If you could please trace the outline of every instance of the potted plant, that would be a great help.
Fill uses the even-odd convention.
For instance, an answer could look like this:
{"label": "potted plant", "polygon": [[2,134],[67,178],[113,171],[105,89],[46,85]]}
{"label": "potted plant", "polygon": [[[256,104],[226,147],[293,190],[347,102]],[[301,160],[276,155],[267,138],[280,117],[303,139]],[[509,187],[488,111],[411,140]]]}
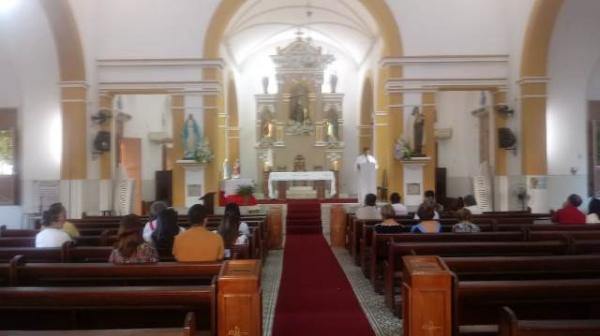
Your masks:
{"label": "potted plant", "polygon": [[236,193],[243,199],[243,205],[248,205],[250,200],[253,195],[255,188],[253,185],[243,185],[239,186]]}

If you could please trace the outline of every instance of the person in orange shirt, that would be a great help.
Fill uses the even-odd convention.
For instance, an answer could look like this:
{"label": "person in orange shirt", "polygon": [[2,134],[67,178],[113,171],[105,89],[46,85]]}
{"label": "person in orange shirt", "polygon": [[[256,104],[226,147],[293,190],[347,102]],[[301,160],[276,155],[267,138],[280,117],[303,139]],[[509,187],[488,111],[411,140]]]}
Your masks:
{"label": "person in orange shirt", "polygon": [[207,222],[208,210],[204,205],[196,204],[191,207],[188,212],[188,217],[191,227],[186,231],[175,236],[175,240],[173,246],[172,253],[176,260],[180,262],[205,262],[222,260],[224,252],[224,244],[221,236],[210,231],[205,228]]}

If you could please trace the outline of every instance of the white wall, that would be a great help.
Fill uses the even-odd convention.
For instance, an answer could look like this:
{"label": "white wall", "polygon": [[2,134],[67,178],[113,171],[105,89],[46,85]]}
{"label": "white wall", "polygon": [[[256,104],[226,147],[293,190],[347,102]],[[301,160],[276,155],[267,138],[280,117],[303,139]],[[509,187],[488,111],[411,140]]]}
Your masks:
{"label": "white wall", "polygon": [[438,141],[438,166],[447,168],[447,196],[452,197],[463,197],[467,194],[473,194],[471,178],[479,174],[479,152],[480,148],[479,129],[479,119],[470,113],[480,107],[480,92],[474,91],[447,91],[438,93],[437,98],[438,110],[436,128],[451,128],[453,133],[451,139]]}
{"label": "white wall", "polygon": [[[32,200],[26,197],[30,194],[31,180],[54,180],[60,178],[60,160],[62,144],[60,98],[58,84],[60,80],[56,49],[53,35],[49,27],[44,11],[38,1],[19,1],[17,6],[0,14],[0,49],[3,55],[0,59],[0,72],[8,77],[0,76],[0,87],[3,105],[17,107],[19,111],[20,147],[22,155],[21,169],[22,187],[21,192],[23,196],[22,209],[10,208],[0,209],[0,215],[5,218],[13,218],[7,224],[13,227],[19,227],[21,223],[19,211],[36,211],[32,207]],[[13,87],[6,90],[5,85],[11,80]]]}
{"label": "white wall", "polygon": [[141,164],[142,186],[142,200],[149,201],[155,200],[155,172],[162,169],[162,146],[149,140],[148,135],[151,132],[165,132],[170,133],[170,123],[166,120],[171,118],[170,101],[169,96],[163,95],[122,95],[123,111],[133,117],[125,123],[124,130],[124,137],[135,138],[141,138]]}

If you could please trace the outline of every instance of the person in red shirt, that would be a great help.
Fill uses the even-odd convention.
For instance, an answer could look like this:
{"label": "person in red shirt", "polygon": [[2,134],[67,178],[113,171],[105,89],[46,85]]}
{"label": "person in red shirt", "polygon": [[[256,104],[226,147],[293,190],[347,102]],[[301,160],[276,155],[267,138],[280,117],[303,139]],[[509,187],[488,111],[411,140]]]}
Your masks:
{"label": "person in red shirt", "polygon": [[567,199],[562,208],[552,213],[552,221],[559,224],[586,224],[586,216],[577,208],[582,204],[582,200],[580,196],[576,194],[571,194]]}

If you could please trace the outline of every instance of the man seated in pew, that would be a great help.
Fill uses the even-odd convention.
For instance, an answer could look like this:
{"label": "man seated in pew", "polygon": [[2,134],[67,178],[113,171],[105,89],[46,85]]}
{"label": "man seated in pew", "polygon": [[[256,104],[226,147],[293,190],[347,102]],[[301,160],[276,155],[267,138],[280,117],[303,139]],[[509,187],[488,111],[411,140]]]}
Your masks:
{"label": "man seated in pew", "polygon": [[371,193],[365,195],[364,206],[358,208],[355,215],[358,220],[381,219],[380,213],[376,206],[376,195]]}
{"label": "man seated in pew", "polygon": [[35,247],[39,248],[60,247],[66,242],[68,242],[72,240],[68,234],[62,230],[65,221],[63,207],[56,206],[52,206],[46,211],[44,211],[42,221],[42,230],[35,236]]}
{"label": "man seated in pew", "polygon": [[442,233],[442,227],[440,223],[435,219],[435,204],[431,200],[427,199],[420,206],[417,212],[417,214],[420,220],[419,224],[412,226],[411,233]]}
{"label": "man seated in pew", "polygon": [[118,240],[109,258],[109,262],[117,264],[129,264],[154,263],[159,261],[157,252],[155,248],[144,240],[142,236],[142,224],[138,216],[131,214],[121,218],[118,234]]}
{"label": "man seated in pew", "polygon": [[594,198],[592,198],[589,203],[588,206],[588,213],[586,217],[586,223],[589,224],[599,224],[600,222],[600,199]]}
{"label": "man seated in pew", "polygon": [[151,204],[149,211],[150,212],[149,217],[149,221],[145,225],[143,229],[143,237],[145,241],[149,243],[153,243],[152,236],[153,233],[156,229],[158,225],[158,214],[162,211],[168,208],[168,204],[163,201],[156,201]]}
{"label": "man seated in pew", "polygon": [[481,230],[479,226],[471,222],[472,218],[471,211],[467,208],[463,208],[456,211],[456,215],[459,221],[457,224],[453,225],[452,230],[453,232],[466,233],[480,232]]}
{"label": "man seated in pew", "polygon": [[172,253],[176,260],[182,262],[205,262],[222,260],[224,253],[224,244],[221,235],[212,233],[206,229],[207,219],[209,212],[205,206],[198,204],[191,206],[188,212],[188,217],[191,227],[186,231],[176,236],[172,251]]}
{"label": "man seated in pew", "polygon": [[157,226],[156,230],[152,233],[153,245],[157,250],[160,257],[168,258],[171,257],[171,252],[173,248],[174,240],[176,236],[185,231],[186,230],[177,225],[178,213],[173,208],[169,208],[162,211],[158,214]]}
{"label": "man seated in pew", "polygon": [[464,208],[468,209],[469,210],[471,214],[473,214],[478,215],[483,213],[477,204],[475,197],[473,195],[469,194],[470,195],[466,195],[463,199],[464,204]]}
{"label": "man seated in pew", "polygon": [[224,258],[227,259],[231,258],[231,250],[234,245],[241,245],[248,244],[248,236],[251,234],[247,223],[241,221],[241,216],[239,206],[235,203],[228,203],[225,208],[223,219],[217,230],[218,234],[220,234],[223,239],[224,245]]}
{"label": "man seated in pew", "polygon": [[396,217],[397,216],[403,216],[408,214],[408,211],[405,205],[401,203],[401,196],[396,192],[395,192],[390,195],[390,202],[395,212]]}
{"label": "man seated in pew", "polygon": [[582,204],[582,200],[580,196],[576,194],[571,194],[564,203],[562,208],[556,211],[551,210],[552,218],[552,222],[560,224],[586,224],[586,216],[577,208]]}
{"label": "man seated in pew", "polygon": [[[433,191],[429,190],[425,192],[424,197],[423,204],[422,202],[421,206],[427,204],[428,207],[432,207],[434,211],[434,215],[433,219],[438,220],[440,219],[440,215],[443,211],[443,206],[435,201],[435,194]],[[418,220],[421,219],[417,211],[414,216],[414,219]]]}
{"label": "man seated in pew", "polygon": [[399,233],[405,230],[404,226],[396,222],[395,218],[396,214],[395,210],[392,205],[384,205],[381,209],[381,215],[383,219],[383,222],[375,225],[374,229],[376,233]]}

